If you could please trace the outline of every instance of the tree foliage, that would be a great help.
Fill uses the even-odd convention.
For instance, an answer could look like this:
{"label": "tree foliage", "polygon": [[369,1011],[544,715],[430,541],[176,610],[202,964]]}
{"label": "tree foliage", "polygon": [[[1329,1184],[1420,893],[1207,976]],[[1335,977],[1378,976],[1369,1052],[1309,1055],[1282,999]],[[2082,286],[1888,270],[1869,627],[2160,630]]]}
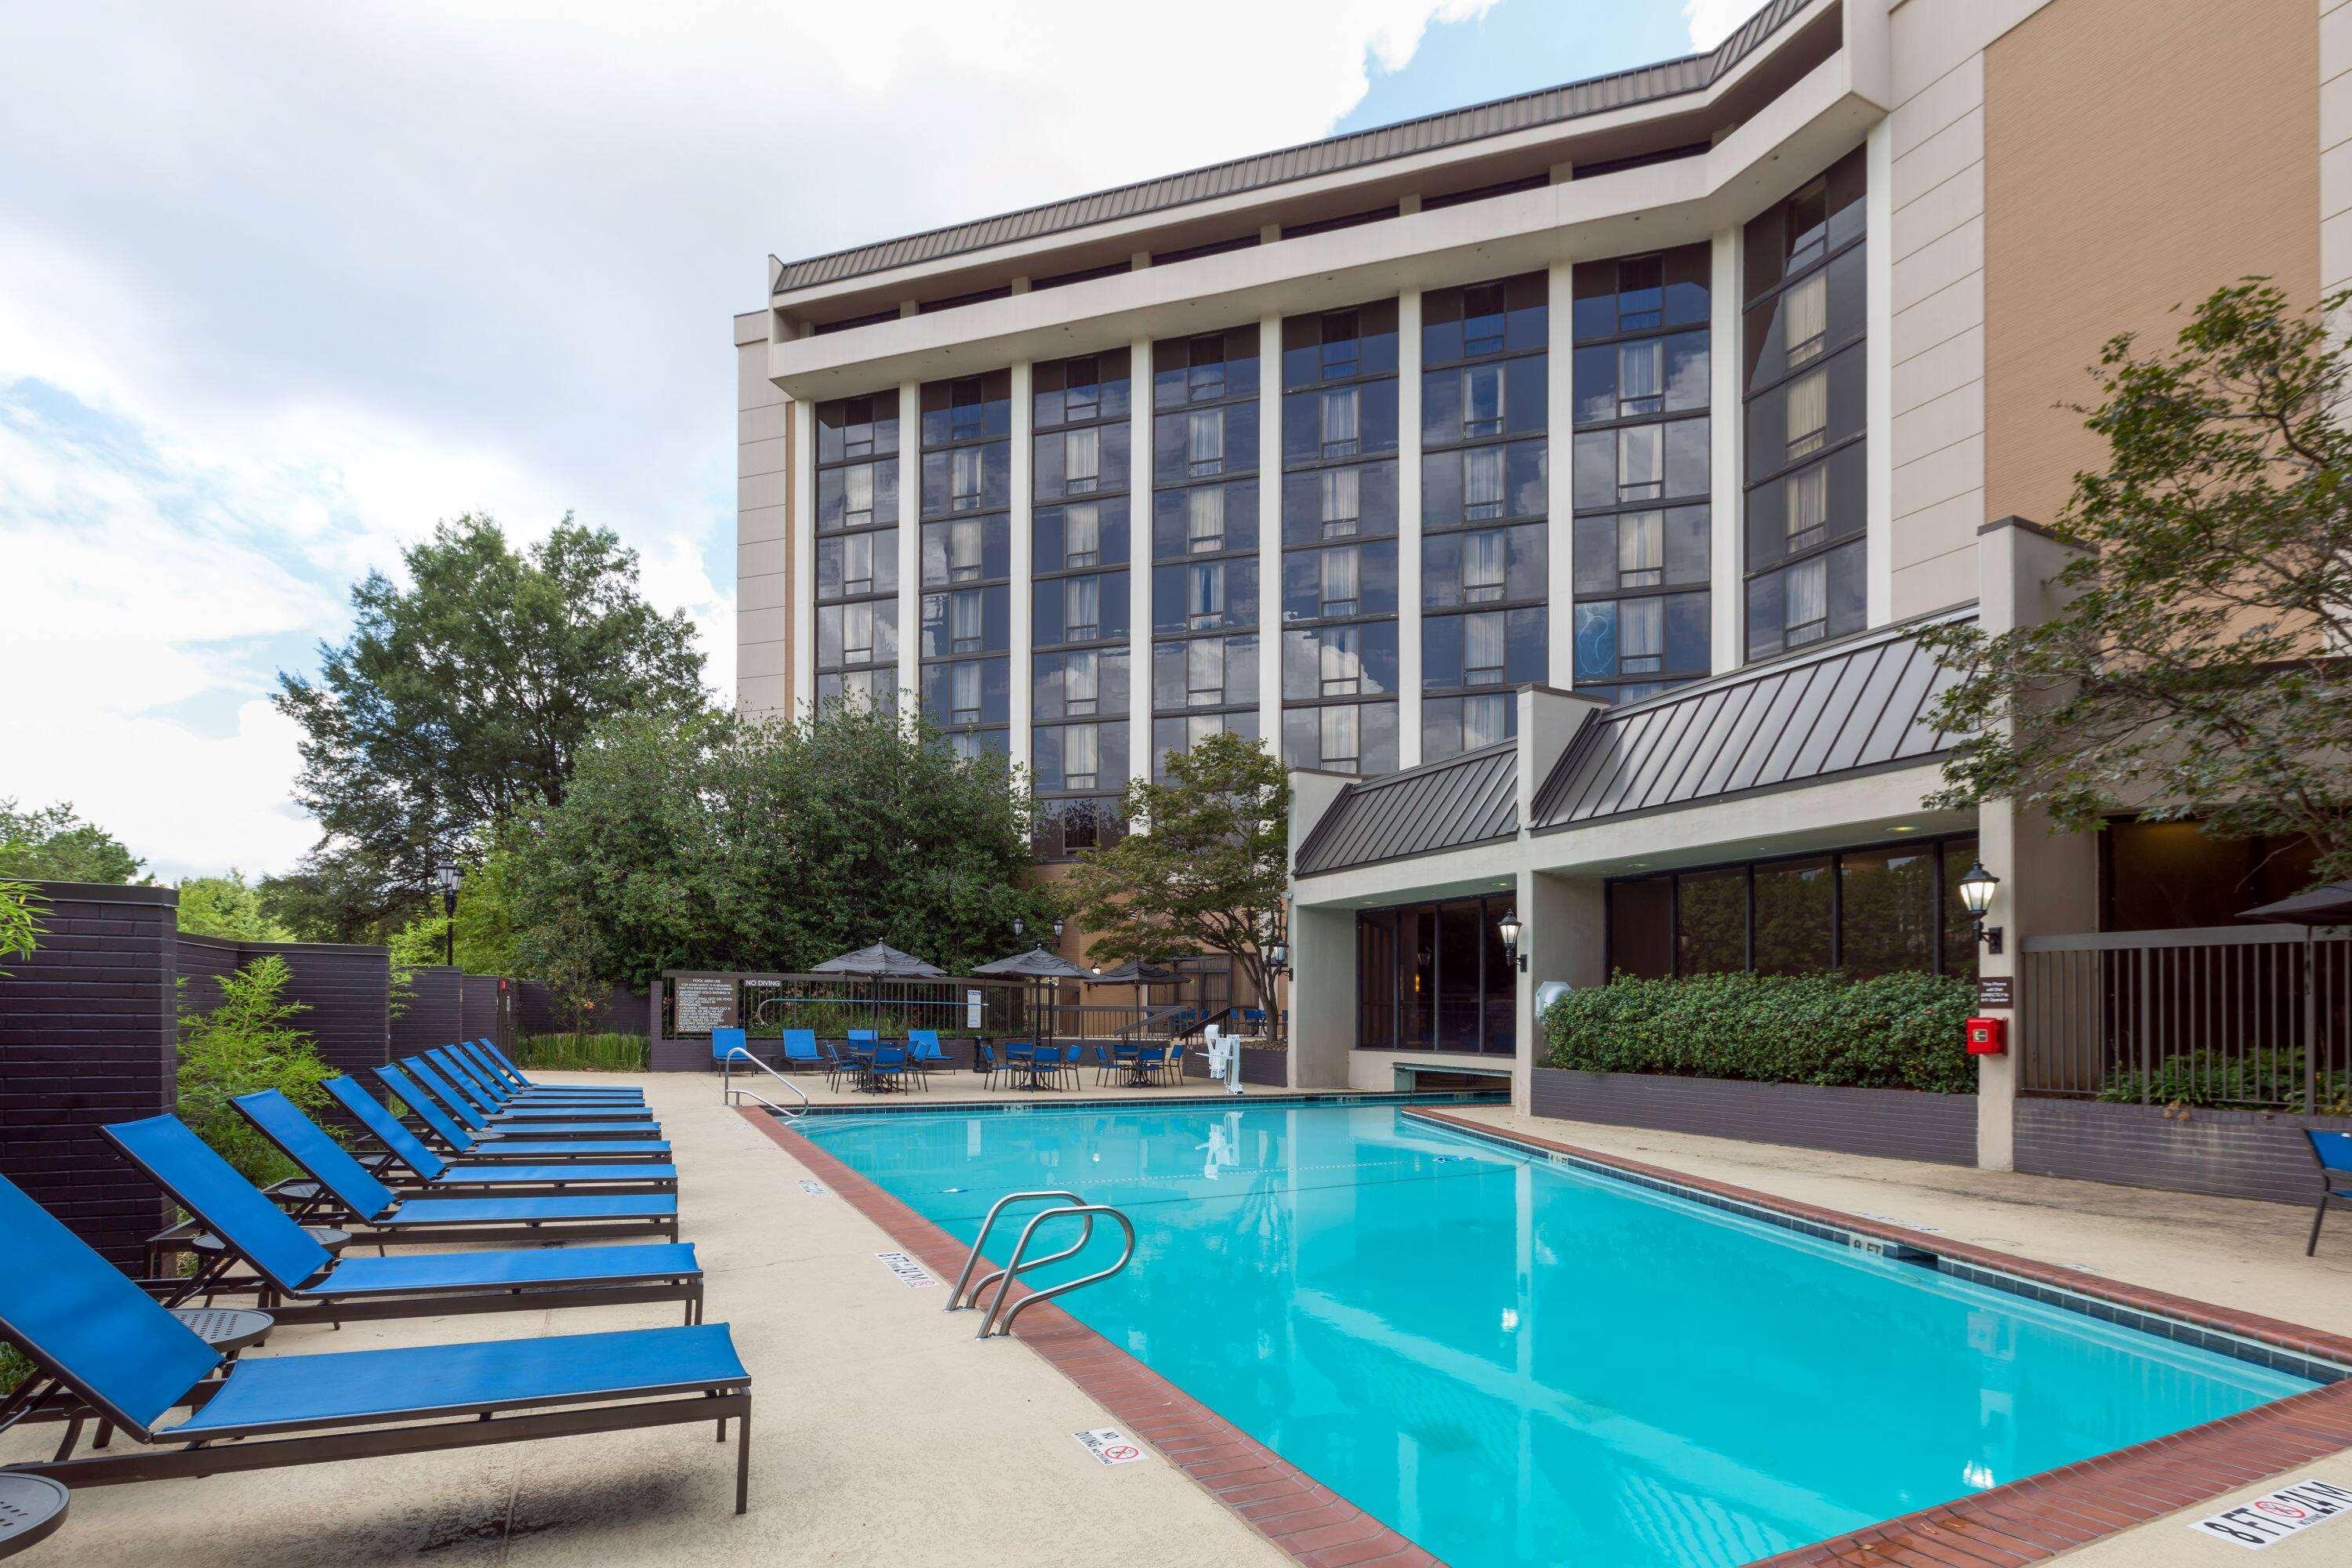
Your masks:
{"label": "tree foliage", "polygon": [[28,811],[20,810],[15,798],[0,799],[0,877],[27,881],[46,880],[115,884],[131,882],[144,863],[110,833],[81,818],[68,802]]}
{"label": "tree foliage", "polygon": [[[38,919],[38,895],[28,883],[0,879],[0,959],[31,954],[43,930]],[[0,976],[7,973],[0,969]]]}
{"label": "tree foliage", "polygon": [[1130,821],[1150,826],[1108,848],[1084,852],[1055,890],[1058,899],[1091,935],[1090,954],[1109,963],[1159,960],[1201,952],[1226,953],[1248,974],[1260,999],[1275,994],[1265,951],[1284,935],[1283,908],[1288,879],[1287,822],[1290,800],[1287,774],[1277,758],[1256,742],[1223,732],[1168,759],[1168,783],[1134,779],[1128,787],[1123,809]]}
{"label": "tree foliage", "polygon": [[290,975],[284,959],[272,953],[218,980],[218,1004],[204,1011],[190,1005],[183,990],[180,1021],[177,1115],[251,1181],[259,1185],[295,1173],[292,1164],[229,1103],[235,1096],[277,1088],[306,1110],[318,1110],[328,1100],[323,1084],[334,1072],[318,1054],[310,1036],[291,1022],[308,1005],[282,998]]}
{"label": "tree foliage", "polygon": [[562,983],[639,984],[671,967],[801,970],[846,950],[883,940],[958,973],[1012,950],[1011,921],[1044,917],[1044,899],[1022,886],[1030,867],[1026,803],[1000,759],[957,759],[922,722],[849,704],[794,723],[745,721],[718,711],[682,720],[632,717],[607,723],[583,751],[563,801],[541,812],[516,847],[516,942],[522,972]]}
{"label": "tree foliage", "polygon": [[241,873],[233,868],[226,876],[184,879],[178,886],[177,929],[187,933],[252,942],[283,942],[296,940],[292,930],[263,910],[257,889],[247,882]]}
{"label": "tree foliage", "polygon": [[394,967],[439,965],[453,947],[455,964],[467,973],[505,975],[518,974],[515,922],[516,856],[510,830],[495,828],[480,861],[466,868],[453,921],[444,915],[438,897],[388,938]]}
{"label": "tree foliage", "polygon": [[2051,585],[2063,606],[2049,618],[1993,637],[1974,626],[1940,628],[1923,639],[1965,675],[1935,706],[1936,721],[1964,739],[1945,764],[1946,787],[1929,805],[1964,807],[2003,797],[2047,812],[2060,829],[2091,828],[2118,807],[2159,819],[2197,816],[2224,837],[2306,834],[2316,846],[2319,879],[2352,877],[2352,672],[2342,653],[2352,642],[2352,431],[2338,419],[2347,392],[2346,351],[2326,333],[2324,316],[2352,296],[2336,296],[2312,312],[2293,312],[2280,289],[2250,279],[2201,301],[2168,354],[2145,354],[2128,334],[2107,343],[2097,373],[2103,399],[2082,413],[2109,447],[2105,470],[2081,473],[2056,526],[2081,548]]}
{"label": "tree foliage", "polygon": [[636,592],[637,558],[609,531],[561,522],[543,542],[518,552],[492,519],[470,514],[438,526],[430,539],[404,552],[407,587],[375,571],[352,591],[356,626],[347,643],[323,647],[317,681],[281,673],[278,707],[304,729],[299,798],[322,826],[321,847],[284,889],[271,889],[271,912],[309,934],[382,939],[419,908],[437,859],[478,852],[487,829],[506,815],[560,807],[579,751],[598,724],[625,715],[651,718],[700,708],[702,660],[685,615],[660,616]]}

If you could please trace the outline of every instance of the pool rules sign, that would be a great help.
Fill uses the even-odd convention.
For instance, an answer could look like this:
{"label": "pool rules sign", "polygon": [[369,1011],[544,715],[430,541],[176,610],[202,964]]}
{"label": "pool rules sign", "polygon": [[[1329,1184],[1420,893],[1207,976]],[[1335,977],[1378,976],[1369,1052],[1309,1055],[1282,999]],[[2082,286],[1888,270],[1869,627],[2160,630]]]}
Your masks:
{"label": "pool rules sign", "polygon": [[2192,1530],[2252,1549],[2260,1549],[2352,1511],[2352,1489],[2316,1479],[2306,1479],[2190,1523]]}

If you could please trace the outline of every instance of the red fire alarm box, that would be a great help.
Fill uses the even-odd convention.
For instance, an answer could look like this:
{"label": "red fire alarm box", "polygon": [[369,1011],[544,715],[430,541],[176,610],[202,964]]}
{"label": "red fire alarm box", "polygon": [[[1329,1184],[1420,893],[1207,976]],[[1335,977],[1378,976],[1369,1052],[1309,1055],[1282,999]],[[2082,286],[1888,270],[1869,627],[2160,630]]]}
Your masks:
{"label": "red fire alarm box", "polygon": [[1967,1019],[1965,1026],[1966,1048],[1969,1055],[1997,1055],[2006,1053],[2006,1019],[1993,1016],[1976,1016]]}

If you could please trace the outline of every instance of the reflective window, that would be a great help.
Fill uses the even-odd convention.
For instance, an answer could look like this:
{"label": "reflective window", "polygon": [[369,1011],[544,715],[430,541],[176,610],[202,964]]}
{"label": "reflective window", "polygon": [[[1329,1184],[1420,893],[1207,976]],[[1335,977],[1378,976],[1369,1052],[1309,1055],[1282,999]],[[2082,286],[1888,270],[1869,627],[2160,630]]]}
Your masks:
{"label": "reflective window", "polygon": [[895,704],[897,688],[898,552],[898,398],[896,391],[821,403],[813,411],[816,435],[814,586],[817,695],[820,704],[849,700]]}

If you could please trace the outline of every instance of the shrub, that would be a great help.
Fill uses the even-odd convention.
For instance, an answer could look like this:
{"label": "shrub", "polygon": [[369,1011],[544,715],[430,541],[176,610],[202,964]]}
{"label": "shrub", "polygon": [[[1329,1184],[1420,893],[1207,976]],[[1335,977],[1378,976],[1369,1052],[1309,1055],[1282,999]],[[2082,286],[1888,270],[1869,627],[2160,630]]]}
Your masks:
{"label": "shrub", "polygon": [[1974,1093],[1977,1075],[1964,1047],[1963,1023],[1975,1008],[1973,989],[1960,979],[1905,973],[1855,981],[1835,973],[1778,976],[1739,973],[1665,980],[1642,980],[1620,974],[1608,985],[1574,990],[1555,1003],[1544,1017],[1551,1067],[1586,1070]]}
{"label": "shrub", "polygon": [[327,1103],[323,1084],[333,1071],[318,1055],[310,1036],[289,1024],[308,1005],[280,999],[290,974],[283,958],[273,954],[219,979],[221,1001],[209,1011],[198,1012],[181,1003],[177,1115],[257,1186],[296,1173],[294,1165],[229,1103],[233,1096],[277,1088],[303,1109],[314,1110]]}
{"label": "shrub", "polygon": [[[2210,1107],[2303,1107],[2305,1095],[2305,1052],[2297,1048],[2261,1048],[2238,1054],[2201,1049],[2166,1056],[2145,1073],[2126,1065],[2111,1071],[2096,1097],[2101,1100]],[[2322,1070],[2316,1077],[2317,1110],[2340,1115],[2352,1110],[2352,1073]]]}
{"label": "shrub", "polygon": [[517,1065],[524,1069],[611,1071],[644,1071],[649,1068],[649,1042],[646,1037],[630,1034],[604,1033],[597,1034],[562,1034],[522,1037],[516,1052]]}

